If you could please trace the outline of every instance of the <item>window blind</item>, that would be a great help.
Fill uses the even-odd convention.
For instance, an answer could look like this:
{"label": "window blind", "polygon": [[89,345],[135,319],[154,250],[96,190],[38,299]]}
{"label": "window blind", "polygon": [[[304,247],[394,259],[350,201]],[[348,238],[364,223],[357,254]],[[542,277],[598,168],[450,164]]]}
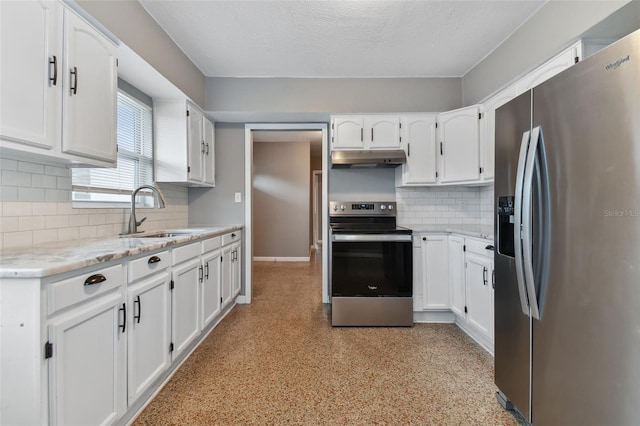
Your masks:
{"label": "window blind", "polygon": [[73,200],[78,201],[120,202],[129,200],[130,193],[140,185],[153,183],[153,150],[152,127],[152,109],[144,104],[123,92],[119,92],[117,98],[117,139],[118,151],[116,168],[77,168],[72,170]]}

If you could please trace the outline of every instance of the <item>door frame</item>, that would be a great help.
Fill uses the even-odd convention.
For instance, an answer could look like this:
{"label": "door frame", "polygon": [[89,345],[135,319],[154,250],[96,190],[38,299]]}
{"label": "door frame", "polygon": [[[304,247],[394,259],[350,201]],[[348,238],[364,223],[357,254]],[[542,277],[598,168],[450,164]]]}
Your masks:
{"label": "door frame", "polygon": [[[245,123],[245,221],[244,230],[245,238],[244,273],[245,280],[244,293],[236,299],[237,303],[251,303],[252,291],[253,233],[252,215],[253,205],[252,193],[253,189],[253,138],[252,131],[257,130],[297,130],[301,131],[318,130],[322,132],[322,181],[323,185],[322,194],[322,241],[328,241],[328,157],[328,123]],[[326,242],[322,247],[322,303],[329,303],[328,286],[328,251]]]}
{"label": "door frame", "polygon": [[320,205],[318,207],[318,191],[319,181],[323,176],[322,170],[313,170],[312,172],[313,180],[312,184],[313,190],[313,200],[312,207],[313,211],[312,218],[313,223],[312,224],[313,230],[312,234],[313,238],[312,245],[316,251],[318,247],[318,241],[321,240],[321,229],[318,229],[318,215],[321,215],[322,210]]}

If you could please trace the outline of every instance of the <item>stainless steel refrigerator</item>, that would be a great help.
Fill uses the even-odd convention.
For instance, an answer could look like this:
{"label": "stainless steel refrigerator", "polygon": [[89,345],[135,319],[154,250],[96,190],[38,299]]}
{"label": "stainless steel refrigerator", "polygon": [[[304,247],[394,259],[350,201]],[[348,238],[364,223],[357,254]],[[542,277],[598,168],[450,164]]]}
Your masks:
{"label": "stainless steel refrigerator", "polygon": [[498,400],[505,405],[512,404],[528,422],[538,425],[623,425],[640,424],[640,30],[630,35],[511,101],[496,111],[495,205],[496,209],[495,299],[495,381],[498,388]]}

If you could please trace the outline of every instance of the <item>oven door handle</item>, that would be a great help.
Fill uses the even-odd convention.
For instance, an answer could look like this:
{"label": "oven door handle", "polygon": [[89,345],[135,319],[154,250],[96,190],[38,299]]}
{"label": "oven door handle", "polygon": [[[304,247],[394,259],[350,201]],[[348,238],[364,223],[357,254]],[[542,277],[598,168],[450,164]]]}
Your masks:
{"label": "oven door handle", "polygon": [[411,242],[413,237],[409,234],[401,234],[397,235],[389,234],[332,234],[332,242]]}

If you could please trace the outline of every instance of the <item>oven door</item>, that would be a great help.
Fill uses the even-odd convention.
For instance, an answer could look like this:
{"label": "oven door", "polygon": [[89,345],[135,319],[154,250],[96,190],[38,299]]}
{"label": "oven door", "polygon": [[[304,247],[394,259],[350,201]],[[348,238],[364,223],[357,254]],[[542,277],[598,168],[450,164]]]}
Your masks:
{"label": "oven door", "polygon": [[356,234],[332,233],[331,273],[332,291],[332,297],[412,297],[412,239],[410,234]]}

